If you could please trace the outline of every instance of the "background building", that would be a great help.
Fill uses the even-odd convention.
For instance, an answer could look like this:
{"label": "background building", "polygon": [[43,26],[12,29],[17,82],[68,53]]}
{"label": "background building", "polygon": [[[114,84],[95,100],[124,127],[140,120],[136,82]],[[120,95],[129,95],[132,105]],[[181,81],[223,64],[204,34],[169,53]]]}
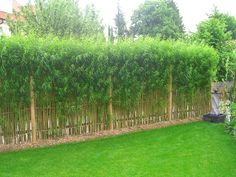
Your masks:
{"label": "background building", "polygon": [[13,13],[13,11],[19,11],[20,9],[20,4],[15,0],[3,0],[5,1],[0,1],[0,35],[11,35],[11,33],[9,29],[9,26],[7,25],[6,20],[8,16],[12,18],[14,18]]}

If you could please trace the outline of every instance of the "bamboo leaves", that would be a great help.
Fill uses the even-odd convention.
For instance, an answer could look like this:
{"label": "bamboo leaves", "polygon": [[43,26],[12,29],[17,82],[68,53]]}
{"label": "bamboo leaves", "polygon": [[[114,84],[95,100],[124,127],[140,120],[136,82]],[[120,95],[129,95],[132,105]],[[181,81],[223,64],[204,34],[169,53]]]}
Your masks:
{"label": "bamboo leaves", "polygon": [[29,91],[29,76],[34,77],[36,97],[41,98],[51,94],[59,103],[65,103],[72,100],[81,104],[81,100],[85,100],[91,103],[95,103],[100,102],[107,103],[109,99],[107,92],[109,85],[109,76],[112,76],[113,94],[114,100],[120,100],[123,107],[130,107],[138,102],[145,91],[145,93],[157,90],[167,91],[169,73],[171,69],[173,73],[173,85],[181,91],[190,93],[197,89],[209,87],[209,83],[214,76],[218,58],[216,52],[211,48],[205,46],[169,41],[161,41],[157,39],[147,38],[135,40],[121,40],[115,44],[106,43],[104,40],[84,39],[59,39],[54,37],[40,38],[33,36],[26,37],[16,36],[8,38],[4,37],[0,39],[0,109],[4,102],[20,102],[29,103],[28,95]]}

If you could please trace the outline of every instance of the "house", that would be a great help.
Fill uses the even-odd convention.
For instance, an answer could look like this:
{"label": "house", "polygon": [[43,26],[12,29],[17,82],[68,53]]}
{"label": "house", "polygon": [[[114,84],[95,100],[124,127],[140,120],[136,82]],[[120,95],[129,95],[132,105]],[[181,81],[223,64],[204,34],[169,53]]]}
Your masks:
{"label": "house", "polygon": [[6,19],[9,15],[9,17],[14,19],[15,17],[13,15],[13,11],[19,11],[21,6],[16,0],[9,0],[7,1],[0,1],[0,36],[3,35],[9,35],[7,36],[11,35],[11,33],[9,29],[9,26],[7,24]]}

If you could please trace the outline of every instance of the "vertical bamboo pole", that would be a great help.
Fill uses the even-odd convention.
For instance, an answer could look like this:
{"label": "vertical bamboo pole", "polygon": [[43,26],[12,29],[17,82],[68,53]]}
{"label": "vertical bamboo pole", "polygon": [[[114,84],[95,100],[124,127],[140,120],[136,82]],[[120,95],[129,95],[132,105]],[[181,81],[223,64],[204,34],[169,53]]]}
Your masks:
{"label": "vertical bamboo pole", "polygon": [[110,121],[110,129],[113,130],[113,114],[112,99],[112,88],[113,90],[112,85],[112,78],[113,77],[109,76],[109,88],[108,92],[109,96],[108,107],[108,114]]}
{"label": "vertical bamboo pole", "polygon": [[30,97],[31,103],[30,110],[32,129],[32,143],[36,143],[36,123],[35,108],[35,102],[34,87],[33,78],[34,77],[30,76]]}
{"label": "vertical bamboo pole", "polygon": [[172,120],[172,114],[173,100],[173,92],[172,94],[173,84],[172,86],[173,82],[172,84],[173,80],[172,73],[171,71],[169,75],[169,79],[168,88],[169,86],[168,91],[168,119],[171,120]]}

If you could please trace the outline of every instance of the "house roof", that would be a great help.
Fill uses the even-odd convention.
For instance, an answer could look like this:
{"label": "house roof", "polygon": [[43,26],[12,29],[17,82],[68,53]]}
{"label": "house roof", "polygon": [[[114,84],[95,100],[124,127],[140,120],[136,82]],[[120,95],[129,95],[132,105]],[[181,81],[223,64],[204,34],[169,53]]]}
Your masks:
{"label": "house roof", "polygon": [[2,11],[0,11],[0,18],[5,19],[6,19],[7,15],[7,13]]}
{"label": "house roof", "polygon": [[[15,0],[13,0],[12,3],[12,7],[13,11],[18,11],[16,12],[20,11],[21,5]],[[12,14],[4,11],[0,11],[0,18],[5,19],[6,19],[8,15],[13,16]]]}

